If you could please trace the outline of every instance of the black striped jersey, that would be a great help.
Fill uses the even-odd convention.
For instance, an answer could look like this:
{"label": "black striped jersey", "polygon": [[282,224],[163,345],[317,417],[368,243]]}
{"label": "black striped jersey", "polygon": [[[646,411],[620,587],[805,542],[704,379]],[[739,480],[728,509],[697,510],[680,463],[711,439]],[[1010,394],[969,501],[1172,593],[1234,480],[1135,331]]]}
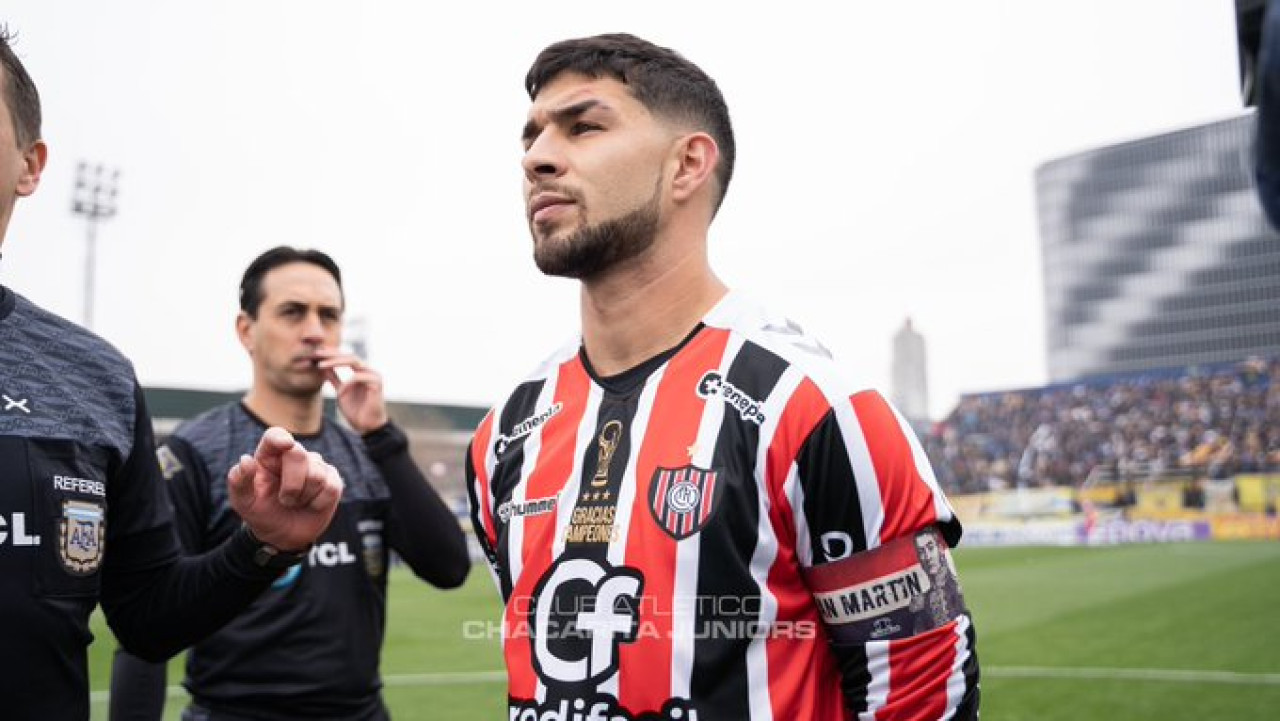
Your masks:
{"label": "black striped jersey", "polygon": [[254,542],[245,532],[206,557],[180,562],[169,503],[155,458],[150,418],[131,363],[107,342],[0,286],[0,579],[0,716],[8,720],[89,718],[87,648],[92,640],[89,616],[99,601],[120,643],[146,656],[160,658],[174,653],[217,627],[264,588],[270,577],[253,563]]}
{"label": "black striped jersey", "polygon": [[[378,467],[369,459],[362,440],[326,417],[318,434],[294,436],[309,451],[316,452],[339,471],[344,483],[343,496],[331,524],[314,544],[305,562],[290,568],[243,613],[188,651],[186,686],[196,703],[212,710],[263,719],[322,718],[366,719],[383,717],[379,657],[385,629],[390,491]],[[241,519],[230,506],[224,474],[242,454],[251,454],[267,426],[238,402],[220,406],[182,424],[157,452],[170,485],[179,537],[186,554],[199,554],[221,544],[241,526]]]}
{"label": "black striped jersey", "polygon": [[0,644],[0,715],[9,718],[88,718],[86,648],[92,639],[88,619],[98,600],[105,563],[156,564],[175,548],[154,547],[154,556],[128,559],[107,553],[125,536],[145,532],[168,523],[166,503],[151,456],[150,424],[131,365],[110,344],[0,287],[0,577],[5,578],[0,604],[4,642]]}
{"label": "black striped jersey", "polygon": [[[384,638],[390,550],[421,579],[444,588],[460,586],[470,566],[464,536],[456,519],[418,469],[409,452],[408,437],[392,422],[360,436],[325,417],[318,433],[294,435],[306,450],[319,453],[344,479],[343,497],[333,518],[301,564],[289,568],[241,614],[189,650],[185,685],[197,707],[220,717],[281,721],[302,718],[372,721],[388,718],[380,693],[379,655]],[[230,503],[223,474],[241,455],[252,451],[267,426],[241,403],[222,405],[182,424],[156,453],[173,494],[180,543],[188,554],[200,554],[236,533],[242,522]],[[112,718],[160,719],[163,701],[164,668],[119,654],[112,670]]]}
{"label": "black striped jersey", "polygon": [[961,528],[908,425],[878,393],[848,385],[825,349],[793,324],[729,293],[680,347],[645,369],[637,382],[622,388],[593,376],[576,340],[549,358],[482,421],[467,453],[467,475],[474,526],[506,605],[501,625],[511,719],[783,720],[804,719],[929,719],[976,717],[978,669],[973,630],[945,547],[957,543]]}

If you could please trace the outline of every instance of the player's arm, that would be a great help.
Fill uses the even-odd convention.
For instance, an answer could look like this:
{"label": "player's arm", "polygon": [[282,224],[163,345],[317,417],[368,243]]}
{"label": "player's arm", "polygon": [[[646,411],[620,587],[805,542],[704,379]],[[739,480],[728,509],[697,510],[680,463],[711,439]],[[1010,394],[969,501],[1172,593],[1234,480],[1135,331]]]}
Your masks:
{"label": "player's arm", "polygon": [[[462,584],[469,570],[469,560],[461,529],[434,489],[425,479],[409,454],[407,438],[401,430],[390,422],[384,397],[382,375],[357,356],[337,349],[317,349],[318,365],[335,391],[338,409],[353,429],[363,437],[370,457],[379,467],[391,493],[392,499],[388,530],[390,544],[420,578],[440,587],[451,588]],[[348,374],[345,380],[338,370],[343,368]]]}
{"label": "player's arm", "polygon": [[497,550],[497,517],[492,504],[492,495],[490,488],[493,469],[488,463],[489,447],[493,437],[494,414],[491,410],[481,423],[469,444],[464,457],[464,474],[468,495],[471,523],[478,543],[485,555],[496,585],[505,601],[511,593],[511,583]]}
{"label": "player's arm", "polygon": [[1263,25],[1257,70],[1258,98],[1256,119],[1255,170],[1258,187],[1259,199],[1272,228],[1280,230],[1280,3],[1270,2],[1266,8]]}
{"label": "player's arm", "polygon": [[157,449],[157,456],[162,476],[170,493],[176,531],[183,555],[197,555],[214,548],[215,540],[208,537],[207,530],[214,511],[211,490],[213,484],[225,482],[222,478],[215,479],[210,477],[207,463],[188,442],[180,437],[172,437]]}
{"label": "player's arm", "polygon": [[410,454],[408,440],[404,432],[393,423],[389,423],[363,436],[367,453],[380,470],[388,486],[391,496],[388,530],[390,545],[420,578],[441,588],[456,588],[464,582],[471,568],[465,538],[456,519],[432,486],[423,476]]}
{"label": "player's arm", "polygon": [[130,456],[112,473],[108,488],[107,540],[101,579],[101,601],[108,623],[123,647],[145,660],[162,661],[221,627],[252,601],[279,573],[263,547],[286,551],[304,550],[326,527],[336,509],[342,486],[335,471],[304,451],[282,429],[269,430],[254,457],[243,457],[228,475],[231,504],[247,525],[218,547],[201,556],[181,558],[166,490],[156,461],[151,426],[141,391],[135,387],[136,409],[134,444]]}
{"label": "player's arm", "polygon": [[[797,554],[841,673],[848,710],[857,713],[868,711],[909,719],[928,717],[921,709],[945,709],[959,720],[977,717],[977,661],[971,625],[948,548],[959,541],[960,525],[937,486],[921,448],[904,420],[877,392],[864,391],[836,404],[820,415],[795,455],[801,523],[795,531],[808,537],[796,541],[809,552]],[[913,694],[896,691],[905,673],[911,673]],[[877,686],[890,688],[888,699],[877,699],[869,692]]]}
{"label": "player's arm", "polygon": [[[176,531],[183,555],[196,555],[205,550],[204,530],[210,511],[210,481],[206,465],[189,444],[175,436],[157,449],[157,460],[172,502]],[[117,646],[112,665],[109,721],[160,721],[163,715],[167,682],[167,663],[146,661]]]}

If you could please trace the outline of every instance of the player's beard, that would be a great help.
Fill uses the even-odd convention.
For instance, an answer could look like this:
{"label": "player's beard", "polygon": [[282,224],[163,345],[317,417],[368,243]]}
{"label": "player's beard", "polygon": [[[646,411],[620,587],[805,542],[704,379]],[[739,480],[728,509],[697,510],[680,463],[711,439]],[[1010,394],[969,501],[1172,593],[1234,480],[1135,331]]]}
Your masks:
{"label": "player's beard", "polygon": [[643,254],[655,243],[659,222],[661,190],[660,182],[650,199],[638,207],[618,217],[581,228],[567,237],[558,241],[546,239],[535,243],[534,253],[535,264],[544,274],[579,279],[591,279]]}

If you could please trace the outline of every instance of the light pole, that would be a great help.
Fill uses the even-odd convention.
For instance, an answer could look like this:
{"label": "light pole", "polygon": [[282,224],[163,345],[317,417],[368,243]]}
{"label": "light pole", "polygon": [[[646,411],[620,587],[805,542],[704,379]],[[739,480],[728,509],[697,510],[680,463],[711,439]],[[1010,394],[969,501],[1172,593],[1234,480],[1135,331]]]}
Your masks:
{"label": "light pole", "polygon": [[116,199],[120,173],[120,169],[110,169],[102,164],[92,166],[81,160],[78,164],[72,206],[72,214],[85,216],[87,223],[84,286],[84,304],[83,323],[86,328],[92,329],[93,315],[96,256],[96,239],[98,222],[114,216],[117,209]]}

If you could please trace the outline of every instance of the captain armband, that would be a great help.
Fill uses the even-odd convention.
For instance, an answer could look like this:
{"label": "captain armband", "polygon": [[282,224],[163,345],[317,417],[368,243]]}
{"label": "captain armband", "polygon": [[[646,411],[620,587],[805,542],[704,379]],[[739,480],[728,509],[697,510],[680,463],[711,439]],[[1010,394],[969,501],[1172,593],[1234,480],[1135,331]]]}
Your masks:
{"label": "captain armband", "polygon": [[803,569],[804,576],[829,634],[836,644],[857,644],[906,638],[942,627],[967,612],[955,569],[946,543],[936,526],[930,526],[912,535],[896,539],[880,547],[833,562]]}

